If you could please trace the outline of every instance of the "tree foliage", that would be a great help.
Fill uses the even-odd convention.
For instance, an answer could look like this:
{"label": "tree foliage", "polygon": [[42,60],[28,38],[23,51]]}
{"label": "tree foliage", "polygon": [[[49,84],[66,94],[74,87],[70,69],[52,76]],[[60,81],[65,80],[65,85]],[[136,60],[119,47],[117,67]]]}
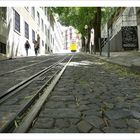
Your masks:
{"label": "tree foliage", "polygon": [[[82,33],[86,32],[85,31],[84,26],[86,25],[90,25],[91,21],[93,25],[92,28],[94,25],[94,23],[96,19],[95,18],[95,17],[97,13],[97,8],[100,8],[98,7],[60,7],[54,8],[53,6],[53,11],[59,15],[61,24],[68,26],[70,25],[73,26],[77,29]],[[105,24],[108,20],[109,18],[116,8],[112,7],[102,7],[101,10],[101,24]]]}
{"label": "tree foliage", "polygon": [[102,13],[101,24],[103,25],[107,23],[109,19],[116,9],[116,7],[105,7],[103,8],[102,9]]}
{"label": "tree foliage", "polygon": [[[106,23],[111,13],[110,13],[112,9],[107,7],[103,8],[99,7],[58,7],[56,8],[57,7],[51,9],[56,13],[58,13],[60,19],[61,24],[68,26],[72,26],[76,28],[82,35],[83,36],[87,36],[88,38],[87,42],[87,46],[86,47],[88,51],[90,40],[90,31],[93,27],[95,31],[95,36],[94,40],[95,44],[95,47],[98,52],[99,49],[98,38],[100,38],[101,34],[101,21],[103,25],[105,23]],[[87,25],[88,29],[86,31],[85,29],[85,25]]]}
{"label": "tree foliage", "polygon": [[61,24],[68,26],[70,26],[70,25],[76,28],[80,33],[85,34],[85,25],[88,25],[89,27],[91,20],[95,19],[94,18],[95,10],[97,8],[91,7],[85,7],[87,8],[83,7],[60,7],[56,8],[53,8],[53,10],[54,12],[59,14]]}

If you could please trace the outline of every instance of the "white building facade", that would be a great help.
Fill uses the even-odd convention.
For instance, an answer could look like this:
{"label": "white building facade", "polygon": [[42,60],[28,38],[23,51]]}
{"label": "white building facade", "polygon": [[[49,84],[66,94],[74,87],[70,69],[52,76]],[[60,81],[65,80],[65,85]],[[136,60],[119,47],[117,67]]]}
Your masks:
{"label": "white building facade", "polygon": [[[120,14],[116,20],[115,19],[112,25],[109,29],[109,34],[111,38],[115,36],[121,29],[121,27],[130,26],[137,26],[136,12],[136,8],[134,7],[126,7],[128,8],[124,8],[126,9]],[[101,38],[107,38],[107,23],[101,27]]]}
{"label": "white building facade", "polygon": [[71,26],[67,27],[64,27],[63,38],[64,36],[64,41],[63,46],[64,44],[64,50],[66,50],[70,51],[70,47],[72,43],[73,42],[77,43],[78,47],[78,52],[81,48],[81,36],[75,28]]}
{"label": "white building facade", "polygon": [[[5,53],[7,57],[11,57],[26,56],[26,53],[24,45],[27,39],[29,42],[31,47],[29,49],[28,54],[29,56],[33,56],[35,55],[34,48],[34,40],[37,40],[37,35],[39,35],[40,39],[40,44],[39,55],[44,55],[47,53],[59,51],[62,46],[59,42],[59,46],[56,41],[55,42],[56,38],[55,34],[59,31],[55,29],[57,25],[57,24],[54,18],[53,14],[49,14],[52,12],[48,12],[48,8],[38,7],[7,7],[6,10],[6,17],[2,22],[0,25],[0,35],[4,38],[0,40],[1,44],[5,44]],[[54,48],[58,45],[58,49]],[[61,36],[58,40],[62,38]]]}
{"label": "white building facade", "polygon": [[115,15],[112,16],[109,21],[107,25],[107,23],[103,26],[101,28],[101,36],[102,40],[101,44],[103,48],[102,47],[102,51],[106,53],[107,54],[106,52],[108,52],[108,45],[107,40],[109,37],[110,47],[110,51],[118,51],[133,50],[137,50],[138,46],[137,37],[137,23],[136,12],[136,8],[134,7],[127,7],[125,8],[121,8],[120,10],[116,11]]}
{"label": "white building facade", "polygon": [[54,27],[54,42],[53,53],[58,53],[63,51],[63,44],[64,40],[63,35],[63,26],[59,23],[57,18],[55,18]]}

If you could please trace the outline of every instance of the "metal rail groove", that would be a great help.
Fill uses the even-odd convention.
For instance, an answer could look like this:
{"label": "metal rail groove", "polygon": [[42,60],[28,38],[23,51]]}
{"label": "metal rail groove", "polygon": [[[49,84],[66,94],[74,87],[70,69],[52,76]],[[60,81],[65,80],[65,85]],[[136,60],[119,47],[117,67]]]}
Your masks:
{"label": "metal rail groove", "polygon": [[47,99],[48,96],[54,88],[57,83],[61,77],[64,72],[66,68],[72,59],[73,57],[72,55],[71,58],[69,60],[58,74],[57,76],[56,74],[56,76],[48,86],[44,92],[37,101],[32,107],[29,112],[24,118],[20,125],[18,126],[20,127],[15,128],[14,132],[19,133],[24,133],[28,131],[32,123],[35,118],[39,113],[42,107]]}
{"label": "metal rail groove", "polygon": [[40,61],[40,62],[28,65],[15,69],[4,73],[0,74],[0,76],[3,76],[7,74],[13,73],[20,70],[34,66],[45,62],[50,60],[53,59],[57,58],[59,56],[56,57],[47,59],[47,60]]}
{"label": "metal rail groove", "polygon": [[42,95],[44,88],[51,82],[54,77],[60,70],[58,70],[46,81],[48,82],[44,82],[46,83],[42,86],[41,87],[34,95],[21,109],[17,112],[15,116],[12,117],[8,123],[6,123],[6,125],[4,127],[0,128],[0,132],[3,133],[7,132],[11,132],[15,129],[16,125],[15,127],[15,122],[17,122],[18,118],[19,118],[26,112],[27,112],[30,107],[31,106],[32,106],[37,99],[38,98]]}
{"label": "metal rail groove", "polygon": [[[47,71],[52,70],[50,69],[56,68],[57,72],[56,70],[55,73],[54,72],[55,71],[50,71],[53,72],[55,74],[52,75],[51,76],[40,89],[36,92],[35,93],[31,98],[31,99],[26,102],[22,107],[23,108],[20,108],[12,118],[5,123],[4,123],[3,127],[0,128],[0,132],[2,133],[7,132],[12,132],[15,126],[15,122],[18,121],[19,117],[21,117],[24,113],[25,115],[25,113],[32,104],[33,106],[33,102],[35,102],[37,98],[41,95],[44,89],[50,82],[53,78],[53,77],[61,70],[57,68],[57,64],[58,66],[63,60],[64,62],[67,57],[63,58],[63,59],[58,61],[56,65],[52,67],[48,70]],[[46,72],[44,72],[40,75],[38,76],[41,76],[47,72],[45,71]]]}
{"label": "metal rail groove", "polygon": [[28,85],[36,78],[45,72],[47,72],[47,70],[51,70],[50,69],[66,59],[66,57],[53,64],[42,70],[26,79],[12,87],[2,94],[0,96],[0,104],[4,102],[5,100],[11,96],[12,96],[20,90],[27,86]]}

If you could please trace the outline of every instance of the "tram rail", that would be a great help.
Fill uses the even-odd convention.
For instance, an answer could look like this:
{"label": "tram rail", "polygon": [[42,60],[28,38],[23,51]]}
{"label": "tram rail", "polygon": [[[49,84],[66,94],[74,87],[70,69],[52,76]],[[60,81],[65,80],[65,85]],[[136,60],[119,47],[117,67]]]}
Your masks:
{"label": "tram rail", "polygon": [[58,58],[58,55],[57,57],[49,58],[46,60],[45,60],[35,63],[28,65],[23,66],[15,69],[13,70],[7,71],[9,72],[1,73],[0,76],[4,76],[4,75],[16,72],[20,70],[22,70],[26,68],[27,68],[40,64],[48,61],[52,59]]}
{"label": "tram rail", "polygon": [[52,64],[56,62],[60,59],[64,57],[65,56],[57,56],[59,57],[55,57],[51,58],[48,60],[41,62],[36,65],[36,64],[29,67],[23,68],[14,72],[15,73],[11,72],[13,73],[7,73],[6,71],[5,75],[1,75],[0,78],[0,98],[6,95],[7,92],[10,92],[7,90],[12,90],[11,87],[14,88],[15,85],[22,84],[22,81],[24,84],[24,81],[28,79],[30,77],[34,75],[45,68],[50,66]]}
{"label": "tram rail", "polygon": [[57,65],[59,63],[65,59],[63,59],[55,63],[44,69],[33,75],[21,82],[12,87],[2,94],[0,96],[0,104],[6,100],[8,96],[9,99],[9,96],[12,96],[20,90],[27,86],[28,85],[32,82],[34,81],[34,79],[38,77],[39,76],[40,76],[48,71],[53,67]]}
{"label": "tram rail", "polygon": [[[68,62],[72,59],[71,55],[69,60],[69,56],[67,57],[65,57],[62,59],[53,64],[37,73],[31,76],[25,80],[16,85],[8,90],[0,96],[0,110],[2,113],[0,123],[1,124],[0,128],[0,132],[16,132],[16,127],[18,127],[18,121],[23,117],[24,119],[24,115],[31,109],[28,109],[40,99],[39,97],[42,97],[45,88],[50,85],[52,80],[56,77],[58,77],[57,74],[59,75],[61,74],[58,74],[61,69],[65,70],[67,63],[62,69],[62,65],[60,65],[60,63],[64,63],[68,58]],[[18,104],[15,108],[15,110],[11,110],[11,113],[9,110],[15,107],[10,102],[17,100]],[[29,87],[34,88],[33,94],[32,92],[30,95],[29,91],[30,93]],[[23,100],[25,97],[29,96],[29,98],[26,102]],[[38,87],[34,87],[34,85],[38,85],[38,81],[41,82]],[[6,107],[10,108],[8,110],[9,112],[6,111]],[[60,75],[58,79],[56,82],[58,81],[61,76]],[[28,90],[26,89],[27,87],[28,89]],[[42,80],[39,80],[40,79]]]}

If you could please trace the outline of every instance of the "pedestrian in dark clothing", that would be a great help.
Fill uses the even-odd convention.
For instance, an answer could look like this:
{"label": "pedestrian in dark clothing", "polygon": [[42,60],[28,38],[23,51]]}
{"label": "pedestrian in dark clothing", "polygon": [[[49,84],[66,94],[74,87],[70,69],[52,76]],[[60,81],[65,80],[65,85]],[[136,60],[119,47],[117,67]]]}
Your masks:
{"label": "pedestrian in dark clothing", "polygon": [[26,56],[28,56],[28,50],[30,47],[30,43],[29,45],[28,39],[25,44]]}

